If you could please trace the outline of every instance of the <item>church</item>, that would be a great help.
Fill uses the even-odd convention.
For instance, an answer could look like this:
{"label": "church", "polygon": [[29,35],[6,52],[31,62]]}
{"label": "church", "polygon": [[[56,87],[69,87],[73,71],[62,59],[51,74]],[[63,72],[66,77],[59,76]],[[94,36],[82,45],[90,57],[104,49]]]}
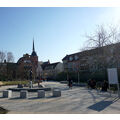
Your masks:
{"label": "church", "polygon": [[33,41],[33,45],[32,52],[31,54],[25,53],[27,54],[23,54],[23,56],[16,62],[18,63],[12,63],[6,62],[2,63],[3,69],[4,69],[4,73],[3,73],[0,71],[2,74],[3,75],[4,75],[6,79],[11,80],[18,79],[23,80],[27,79],[28,81],[30,77],[30,71],[32,71],[32,76],[34,80],[37,78],[50,79],[54,79],[58,73],[59,73],[63,71],[63,64],[59,62],[52,63],[51,64],[49,60],[46,62],[38,61],[38,56],[35,50],[34,39]]}
{"label": "church", "polygon": [[30,55],[27,53],[23,55],[24,56],[20,58],[17,63],[18,69],[17,74],[18,72],[18,76],[17,76],[18,78],[29,79],[29,74],[32,69],[33,77],[34,80],[36,77],[46,79],[54,79],[55,77],[58,73],[63,71],[63,64],[59,62],[54,63],[50,63],[49,59],[47,62],[38,61],[38,57],[36,51],[35,52],[34,39],[33,41],[33,47],[31,55]]}
{"label": "church", "polygon": [[18,76],[18,77],[22,78],[20,77],[24,78],[29,79],[29,74],[32,69],[33,76],[34,78],[36,74],[36,70],[38,66],[38,57],[36,51],[35,52],[34,39],[33,41],[33,47],[31,55],[30,55],[27,53],[23,55],[24,56],[20,58],[17,63],[18,69],[17,68],[18,72],[17,70]]}

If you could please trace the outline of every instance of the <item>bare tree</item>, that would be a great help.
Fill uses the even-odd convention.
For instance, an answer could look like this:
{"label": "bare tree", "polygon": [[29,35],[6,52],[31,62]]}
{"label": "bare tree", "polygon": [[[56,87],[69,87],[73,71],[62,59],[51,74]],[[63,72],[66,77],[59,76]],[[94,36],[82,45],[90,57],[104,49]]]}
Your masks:
{"label": "bare tree", "polygon": [[86,35],[87,41],[84,43],[87,43],[86,46],[87,44],[86,48],[89,49],[97,48],[102,47],[107,45],[112,44],[119,41],[116,40],[118,40],[117,37],[118,34],[117,27],[108,26],[110,27],[106,28],[104,25],[100,25],[98,26],[97,27],[97,28],[94,33],[90,35]]}
{"label": "bare tree", "polygon": [[0,52],[0,63],[3,63],[5,59],[6,55],[5,56],[5,52],[1,51]]}
{"label": "bare tree", "polygon": [[[13,52],[8,52],[0,51],[0,79],[3,78],[7,77],[9,75],[13,75],[11,74],[12,73],[8,74],[8,70],[7,63],[3,61],[6,61],[7,58],[7,62],[14,62],[14,57],[12,53]],[[10,69],[10,71],[11,71],[11,70]]]}
{"label": "bare tree", "polygon": [[0,78],[1,80],[1,76],[5,76],[6,72],[6,66],[3,65],[3,63],[5,59],[6,55],[5,52],[1,51],[0,52]]}
{"label": "bare tree", "polygon": [[105,26],[101,25],[99,26],[98,26],[94,33],[90,35],[86,35],[87,41],[85,42],[87,46],[86,46],[84,50],[88,50],[92,49],[96,51],[93,55],[92,58],[92,62],[91,64],[88,58],[88,62],[91,66],[92,65],[97,68],[96,70],[100,69],[98,68],[105,69],[114,65],[117,63],[119,64],[120,62],[120,54],[119,50],[120,46],[120,43],[116,45],[115,43],[118,43],[120,40],[119,38],[120,34],[117,28],[118,27],[113,27],[111,26],[107,28]]}
{"label": "bare tree", "polygon": [[14,62],[14,57],[12,52],[8,52],[6,58],[8,63],[9,62]]}

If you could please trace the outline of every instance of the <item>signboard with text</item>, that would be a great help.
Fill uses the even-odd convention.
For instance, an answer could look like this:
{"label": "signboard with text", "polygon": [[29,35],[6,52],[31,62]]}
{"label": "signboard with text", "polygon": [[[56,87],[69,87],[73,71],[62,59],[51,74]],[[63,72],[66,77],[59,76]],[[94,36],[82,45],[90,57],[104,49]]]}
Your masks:
{"label": "signboard with text", "polygon": [[118,79],[117,68],[111,68],[109,69],[108,70],[108,78],[109,84],[118,84]]}

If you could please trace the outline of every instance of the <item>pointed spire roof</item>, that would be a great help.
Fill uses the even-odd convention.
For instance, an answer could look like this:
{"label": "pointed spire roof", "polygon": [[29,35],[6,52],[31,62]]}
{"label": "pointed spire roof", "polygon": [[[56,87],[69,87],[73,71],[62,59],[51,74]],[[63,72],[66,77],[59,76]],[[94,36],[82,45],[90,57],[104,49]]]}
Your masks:
{"label": "pointed spire roof", "polygon": [[35,51],[34,42],[34,36],[33,39],[33,51]]}
{"label": "pointed spire roof", "polygon": [[31,56],[37,56],[36,52],[35,51],[34,40],[34,36],[33,38],[33,50]]}

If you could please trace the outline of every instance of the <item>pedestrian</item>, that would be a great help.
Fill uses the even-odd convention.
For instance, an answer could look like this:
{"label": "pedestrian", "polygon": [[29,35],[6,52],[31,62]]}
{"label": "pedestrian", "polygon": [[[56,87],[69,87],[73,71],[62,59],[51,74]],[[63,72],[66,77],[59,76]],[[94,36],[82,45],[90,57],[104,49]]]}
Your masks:
{"label": "pedestrian", "polygon": [[69,78],[68,84],[69,88],[73,89],[72,88],[73,81],[70,79]]}
{"label": "pedestrian", "polygon": [[108,83],[105,79],[102,85],[102,90],[101,91],[107,92],[108,87]]}
{"label": "pedestrian", "polygon": [[91,80],[90,78],[87,82],[88,88],[88,90],[91,86]]}
{"label": "pedestrian", "polygon": [[90,86],[93,90],[94,89],[96,88],[96,84],[95,80],[91,80]]}

